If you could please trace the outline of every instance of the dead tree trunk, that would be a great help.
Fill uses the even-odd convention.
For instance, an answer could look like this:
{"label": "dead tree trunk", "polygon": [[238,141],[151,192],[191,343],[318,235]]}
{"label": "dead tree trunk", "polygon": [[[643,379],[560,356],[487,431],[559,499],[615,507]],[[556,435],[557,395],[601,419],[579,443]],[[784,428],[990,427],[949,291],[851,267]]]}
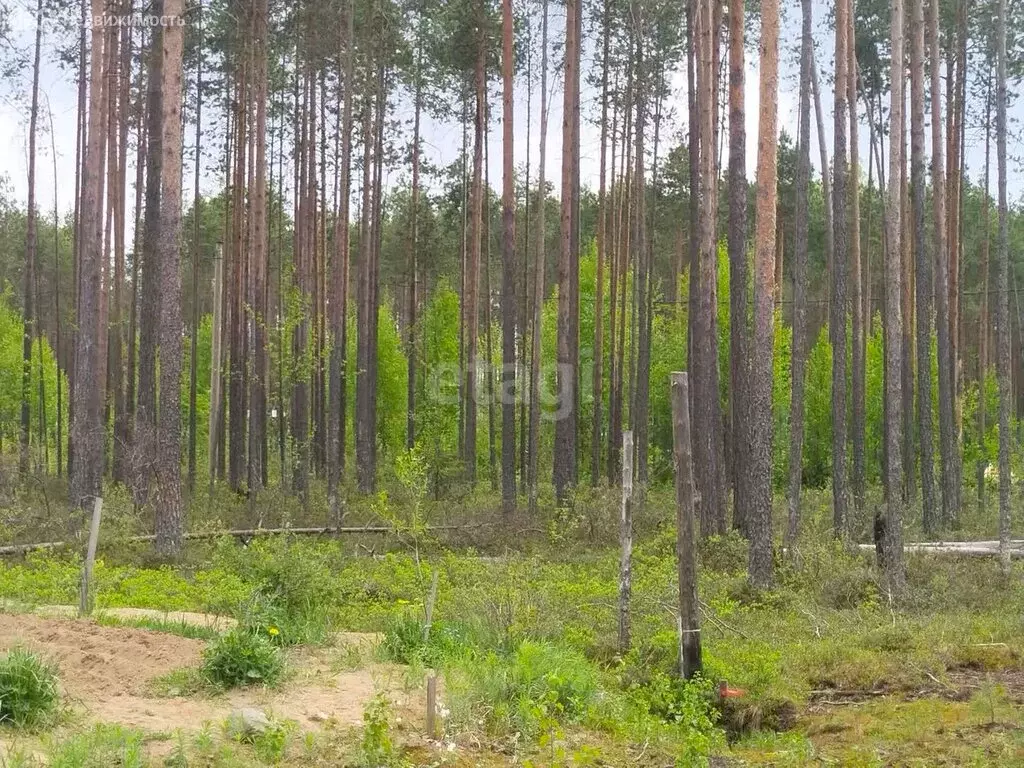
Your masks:
{"label": "dead tree trunk", "polygon": [[673,373],[671,377],[671,396],[673,419],[673,434],[677,520],[677,547],[680,621],[680,671],[683,679],[691,679],[702,670],[702,662],[696,565],[696,542],[694,532],[694,486],[691,462],[691,441],[688,402],[688,375],[684,373]]}

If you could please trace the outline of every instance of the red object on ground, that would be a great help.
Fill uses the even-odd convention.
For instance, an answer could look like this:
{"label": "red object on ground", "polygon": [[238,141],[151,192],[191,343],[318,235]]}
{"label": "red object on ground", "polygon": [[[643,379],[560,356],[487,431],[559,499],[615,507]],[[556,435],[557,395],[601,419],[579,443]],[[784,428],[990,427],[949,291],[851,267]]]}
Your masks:
{"label": "red object on ground", "polygon": [[744,696],[746,692],[742,689],[734,688],[729,687],[726,681],[721,681],[719,685],[718,691],[720,698],[738,698]]}

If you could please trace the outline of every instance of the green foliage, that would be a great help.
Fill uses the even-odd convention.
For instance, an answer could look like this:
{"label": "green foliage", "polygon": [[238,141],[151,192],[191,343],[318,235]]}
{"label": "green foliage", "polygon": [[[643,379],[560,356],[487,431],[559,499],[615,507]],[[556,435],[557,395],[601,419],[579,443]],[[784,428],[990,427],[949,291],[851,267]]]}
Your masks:
{"label": "green foliage", "polygon": [[[20,420],[23,379],[23,346],[24,324],[19,313],[11,307],[11,296],[9,290],[0,291],[0,431],[7,435],[17,435],[20,428]],[[43,403],[45,408],[47,441],[55,438],[55,429],[57,374],[54,355],[47,338],[33,339],[29,386],[30,426],[30,441],[36,447],[39,430],[40,406],[40,363],[42,367]],[[61,382],[64,407],[68,403],[66,383],[62,376]],[[67,411],[62,414],[64,434],[67,434]]]}
{"label": "green foliage", "polygon": [[714,681],[700,676],[690,681],[685,681],[661,672],[655,672],[644,686],[631,688],[630,695],[633,705],[666,723],[676,726],[683,739],[679,747],[680,762],[685,765],[703,765],[714,747],[719,746],[721,740],[716,729],[719,715],[713,704],[713,696],[716,687]]}
{"label": "green foliage", "polygon": [[418,405],[416,413],[417,429],[417,444],[427,461],[431,493],[436,497],[447,491],[451,478],[461,466],[457,458],[459,394],[457,362],[459,358],[459,297],[444,280],[432,292],[420,318],[421,331],[418,351],[419,363],[423,372],[419,379]]}
{"label": "green foliage", "polygon": [[49,753],[48,767],[53,768],[109,768],[114,765],[123,768],[143,768],[147,765],[143,744],[143,734],[137,730],[124,728],[118,725],[97,724],[90,730],[61,739],[55,743]]}
{"label": "green foliage", "polygon": [[0,723],[10,723],[17,727],[32,727],[40,724],[55,713],[59,698],[56,668],[46,662],[38,655],[22,648],[13,648],[0,661]]}
{"label": "green foliage", "polygon": [[403,344],[396,319],[389,302],[384,301],[378,309],[377,406],[377,437],[384,458],[396,456],[404,449],[407,417],[407,374],[408,364],[403,352]]}
{"label": "green foliage", "polygon": [[333,543],[319,544],[311,549],[306,544],[285,538],[255,540],[246,548],[237,547],[232,541],[224,541],[217,549],[216,560],[250,586],[251,594],[240,607],[239,620],[247,628],[266,637],[273,637],[276,643],[287,644],[323,641],[331,629],[340,595],[338,586],[331,576],[338,564],[339,550]]}
{"label": "green foliage", "polygon": [[272,686],[278,682],[284,670],[284,663],[281,651],[268,637],[240,627],[225,634],[204,649],[202,671],[207,680],[214,685],[224,688],[254,685]]}
{"label": "green foliage", "polygon": [[388,660],[406,664],[421,664],[431,667],[439,667],[449,661],[453,661],[472,654],[473,644],[468,628],[460,624],[441,621],[432,622],[428,638],[424,641],[424,624],[408,614],[391,620],[380,646],[381,655]]}
{"label": "green foliage", "polygon": [[383,694],[378,694],[368,703],[363,715],[363,734],[357,750],[355,765],[361,768],[385,768],[401,765],[400,753],[393,742],[390,719],[391,715],[389,702]]}
{"label": "green foliage", "polygon": [[481,718],[489,733],[497,735],[519,732],[535,735],[541,730],[542,721],[549,717],[558,722],[579,722],[587,713],[598,690],[598,675],[591,663],[579,653],[552,643],[525,641],[508,656],[491,652],[484,657],[455,668],[449,675],[449,689],[453,698],[453,710],[468,723]]}

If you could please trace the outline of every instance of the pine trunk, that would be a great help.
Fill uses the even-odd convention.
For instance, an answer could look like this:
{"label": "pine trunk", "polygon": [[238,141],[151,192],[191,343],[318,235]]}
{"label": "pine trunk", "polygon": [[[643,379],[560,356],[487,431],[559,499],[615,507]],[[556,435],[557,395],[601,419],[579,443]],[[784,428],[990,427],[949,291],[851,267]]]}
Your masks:
{"label": "pine trunk", "polygon": [[160,388],[157,427],[157,456],[154,488],[156,549],[161,556],[172,557],[181,553],[185,524],[181,496],[181,439],[180,390],[182,347],[180,256],[182,190],[180,169],[182,157],[182,66],[184,31],[182,24],[184,0],[165,0],[163,14],[169,21],[162,33],[162,84],[161,149],[163,156],[160,184],[159,241],[158,257],[160,268],[159,354]]}
{"label": "pine trunk", "polygon": [[730,283],[730,378],[729,391],[730,419],[732,428],[731,455],[733,494],[733,526],[745,534],[755,491],[753,476],[745,469],[750,462],[751,424],[749,336],[750,332],[748,298],[750,275],[750,263],[747,251],[747,189],[746,166],[744,16],[744,0],[731,0],[729,16],[729,121],[728,200],[728,223],[727,242]]}
{"label": "pine trunk", "polygon": [[802,464],[805,410],[806,366],[809,343],[807,327],[807,285],[810,169],[810,101],[811,63],[813,40],[812,0],[801,0],[802,21],[800,65],[800,92],[797,170],[795,184],[795,239],[793,269],[794,289],[793,300],[792,376],[790,413],[789,452],[788,517],[785,541],[790,553],[796,544],[800,528],[800,508],[802,485]]}
{"label": "pine trunk", "polygon": [[899,180],[904,162],[903,79],[904,75],[903,38],[904,17],[903,0],[891,0],[891,111],[890,179],[886,211],[885,303],[885,441],[887,452],[886,472],[889,491],[887,499],[875,521],[875,539],[890,595],[898,596],[902,591],[904,581],[903,566],[902,523],[903,498],[900,492],[902,471],[901,434],[902,348],[903,342],[901,292],[902,275],[901,220],[901,193]]}

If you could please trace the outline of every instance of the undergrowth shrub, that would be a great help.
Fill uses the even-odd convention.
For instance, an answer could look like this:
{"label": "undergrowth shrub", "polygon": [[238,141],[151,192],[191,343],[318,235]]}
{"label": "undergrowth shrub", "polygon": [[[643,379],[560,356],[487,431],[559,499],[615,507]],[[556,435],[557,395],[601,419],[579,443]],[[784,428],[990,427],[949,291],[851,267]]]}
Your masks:
{"label": "undergrowth shrub", "polygon": [[390,719],[391,715],[389,702],[385,696],[378,694],[368,704],[363,715],[363,734],[357,749],[355,764],[359,768],[386,768],[402,765],[402,760],[392,738]]}
{"label": "undergrowth shrub", "polygon": [[712,729],[718,717],[718,713],[713,706],[713,696],[716,686],[711,680],[698,676],[688,682],[661,672],[651,675],[644,686],[635,686],[631,692],[633,700],[649,713],[666,722],[684,724],[697,730],[706,731]]}
{"label": "undergrowth shrub", "polygon": [[725,574],[744,573],[747,568],[749,553],[749,543],[737,530],[731,530],[725,534],[713,536],[700,540],[698,547],[698,554],[701,569]]}
{"label": "undergrowth shrub", "polygon": [[208,645],[203,654],[202,674],[211,684],[224,688],[252,685],[275,685],[283,674],[284,666],[281,650],[267,637],[239,626]]}
{"label": "undergrowth shrub", "polygon": [[18,727],[31,727],[39,724],[55,711],[59,699],[56,669],[36,654],[21,648],[13,648],[0,661],[0,723],[10,723]]}
{"label": "undergrowth shrub", "polygon": [[237,617],[241,625],[257,633],[273,638],[276,643],[284,645],[323,642],[334,627],[341,595],[336,576],[341,567],[340,550],[334,543],[311,545],[286,539],[268,540],[252,541],[248,547],[240,547],[229,541],[222,542],[217,548],[216,561],[252,586],[251,596],[239,608]]}
{"label": "undergrowth shrub", "polygon": [[481,722],[491,735],[503,735],[518,732],[531,736],[537,734],[543,722],[555,721],[569,723],[582,720],[593,702],[598,689],[598,674],[593,665],[578,652],[548,643],[523,641],[511,655],[499,655],[492,652],[483,658],[454,668],[448,676],[455,720],[466,723]]}
{"label": "undergrowth shrub", "polygon": [[410,665],[419,663],[431,667],[438,667],[449,661],[468,656],[472,654],[474,646],[469,629],[463,624],[441,621],[433,621],[428,636],[424,641],[424,624],[416,618],[408,615],[403,615],[392,620],[388,626],[380,646],[380,652],[386,660]]}

